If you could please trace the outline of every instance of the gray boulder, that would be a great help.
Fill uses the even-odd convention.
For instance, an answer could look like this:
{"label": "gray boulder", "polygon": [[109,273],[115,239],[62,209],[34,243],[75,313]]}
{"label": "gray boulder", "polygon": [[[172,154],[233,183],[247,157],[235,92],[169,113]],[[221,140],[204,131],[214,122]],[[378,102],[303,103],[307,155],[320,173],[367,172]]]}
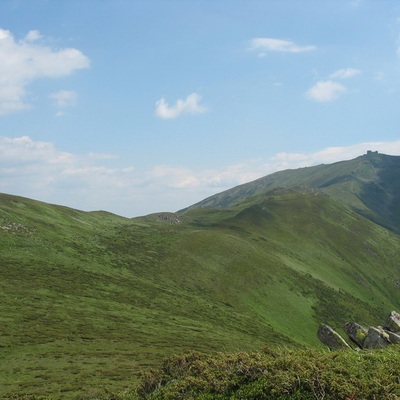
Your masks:
{"label": "gray boulder", "polygon": [[396,333],[400,332],[400,314],[395,311],[392,311],[389,316],[384,327],[389,331]]}
{"label": "gray boulder", "polygon": [[382,329],[380,329],[376,327],[370,327],[363,343],[363,349],[380,349],[384,348],[390,344],[391,344],[391,342],[388,333],[387,333]]}
{"label": "gray boulder", "polygon": [[358,347],[363,348],[364,341],[367,335],[368,331],[366,328],[355,322],[349,322],[344,325],[344,330],[349,337],[351,341],[353,341]]}
{"label": "gray boulder", "polygon": [[[382,328],[385,333],[387,333],[388,336],[391,343],[392,344],[399,344],[400,342],[400,335],[390,331],[384,328]],[[381,328],[380,326],[379,328]]]}
{"label": "gray boulder", "polygon": [[321,342],[327,346],[331,350],[349,349],[350,347],[344,339],[335,331],[327,325],[321,324],[318,329],[317,336]]}

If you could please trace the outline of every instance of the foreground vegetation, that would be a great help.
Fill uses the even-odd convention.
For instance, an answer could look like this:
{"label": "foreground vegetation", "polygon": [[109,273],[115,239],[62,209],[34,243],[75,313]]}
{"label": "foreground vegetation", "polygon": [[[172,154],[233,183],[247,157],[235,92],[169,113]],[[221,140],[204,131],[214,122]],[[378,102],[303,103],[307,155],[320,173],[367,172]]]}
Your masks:
{"label": "foreground vegetation", "polygon": [[261,352],[229,354],[221,354],[210,356],[198,353],[192,353],[167,360],[160,369],[149,372],[145,377],[138,390],[142,399],[171,399],[283,399],[397,399],[400,394],[400,378],[398,372],[400,368],[400,351],[398,346],[382,350],[360,352],[350,351],[329,352],[313,350],[273,350],[269,348]]}
{"label": "foreground vegetation", "polygon": [[[205,400],[264,399],[279,400],[290,399],[295,400],[308,399],[355,400],[378,399],[383,400],[398,399],[400,395],[400,346],[394,346],[381,350],[374,350],[357,352],[352,350],[332,352],[321,350],[287,350],[266,348],[261,352],[243,352],[231,354],[220,353],[211,355],[195,352],[167,359],[160,368],[151,370],[143,374],[142,380],[138,387],[118,393],[113,393],[105,391],[91,392],[77,396],[75,400],[161,400],[198,399]],[[52,397],[14,396],[6,400],[50,400]]]}

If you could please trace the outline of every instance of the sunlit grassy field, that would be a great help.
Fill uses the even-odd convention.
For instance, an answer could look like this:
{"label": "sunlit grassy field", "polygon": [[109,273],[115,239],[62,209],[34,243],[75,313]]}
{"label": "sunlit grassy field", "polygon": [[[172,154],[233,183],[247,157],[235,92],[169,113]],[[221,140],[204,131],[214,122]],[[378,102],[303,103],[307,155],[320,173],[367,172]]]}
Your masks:
{"label": "sunlit grassy field", "polygon": [[400,242],[397,236],[365,219],[322,194],[285,191],[279,194],[254,197],[227,209],[215,210],[190,210],[179,216],[179,220],[149,216],[145,218],[128,219],[104,212],[88,213],[7,195],[0,195],[0,397],[15,394],[33,394],[67,399],[97,392],[119,393],[131,390],[138,384],[140,375],[146,368],[159,366],[164,358],[193,350],[210,353],[260,350],[266,346],[292,348],[322,347],[315,336],[318,324],[323,321],[340,330],[344,323],[353,320],[366,324],[381,324],[391,310],[400,308],[398,289]]}

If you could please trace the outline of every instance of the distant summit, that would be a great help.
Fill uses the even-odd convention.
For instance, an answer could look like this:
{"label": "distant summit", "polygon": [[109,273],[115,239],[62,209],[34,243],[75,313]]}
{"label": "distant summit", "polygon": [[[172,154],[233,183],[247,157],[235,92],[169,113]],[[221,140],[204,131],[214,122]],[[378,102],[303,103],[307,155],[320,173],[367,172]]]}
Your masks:
{"label": "distant summit", "polygon": [[280,188],[297,190],[301,188],[318,189],[371,220],[400,234],[400,157],[381,154],[376,151],[368,150],[366,154],[351,160],[309,167],[277,172],[209,197],[187,208],[222,208],[229,207],[250,197],[270,192],[275,189]]}

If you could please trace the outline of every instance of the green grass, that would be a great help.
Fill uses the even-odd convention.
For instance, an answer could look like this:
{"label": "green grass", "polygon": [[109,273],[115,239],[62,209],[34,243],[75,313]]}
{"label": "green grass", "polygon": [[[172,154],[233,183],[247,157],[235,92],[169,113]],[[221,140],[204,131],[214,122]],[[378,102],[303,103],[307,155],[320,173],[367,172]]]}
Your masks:
{"label": "green grass", "polygon": [[[329,352],[324,350],[308,349],[266,348],[262,351],[230,353],[216,353],[212,355],[193,351],[179,356],[175,356],[165,359],[160,366],[143,372],[139,384],[118,392],[105,389],[86,391],[82,387],[82,393],[72,397],[76,400],[192,400],[196,399],[207,400],[265,399],[278,400],[288,399],[297,400],[312,399],[316,400],[323,399],[333,400],[344,399],[373,399],[394,400],[400,396],[400,380],[398,374],[400,366],[400,349],[397,345],[381,350],[354,351],[348,350]],[[56,396],[26,395],[13,395],[3,398],[7,400],[52,400],[62,397],[62,393]],[[51,382],[43,382],[44,385],[51,385]]]}
{"label": "green grass", "polygon": [[324,322],[339,330],[346,321],[353,320],[366,325],[381,325],[391,309],[400,309],[398,282],[400,241],[397,236],[343,207],[327,196],[283,191],[272,195],[261,195],[224,210],[192,209],[180,216],[182,223],[172,225],[155,217],[129,219],[103,212],[88,213],[7,195],[0,195],[0,347],[0,396],[36,394],[55,398],[71,399],[90,394],[124,393],[131,397],[142,370],[159,365],[164,358],[194,350],[214,354],[218,352],[250,352],[265,347],[322,347],[316,339],[317,324]]}

